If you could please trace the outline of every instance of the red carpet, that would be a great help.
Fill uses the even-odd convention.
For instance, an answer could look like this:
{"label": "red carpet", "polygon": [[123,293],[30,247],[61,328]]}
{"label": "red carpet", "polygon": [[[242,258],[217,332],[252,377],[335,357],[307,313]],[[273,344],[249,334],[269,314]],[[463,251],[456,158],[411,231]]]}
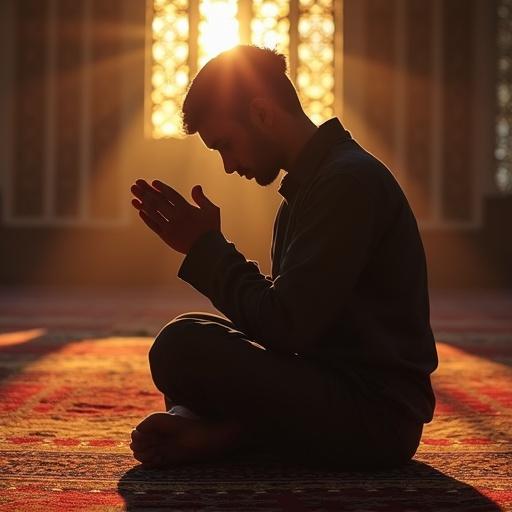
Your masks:
{"label": "red carpet", "polygon": [[[499,300],[477,327],[473,316],[465,323],[462,315],[442,305],[435,310],[440,366],[433,379],[438,404],[434,421],[425,427],[423,439],[413,462],[397,470],[363,473],[311,469],[277,460],[269,456],[236,455],[222,462],[189,465],[165,471],[141,471],[127,446],[130,429],[148,412],[162,408],[162,398],[150,382],[146,355],[156,326],[185,310],[212,308],[167,307],[148,317],[138,316],[140,330],[151,324],[151,337],[112,336],[113,329],[122,329],[123,319],[108,325],[109,314],[98,314],[98,304],[92,314],[77,314],[78,303],[57,301],[44,314],[35,307],[27,317],[33,298],[14,300],[4,294],[0,338],[0,460],[0,509],[8,511],[97,510],[270,510],[311,511],[315,510],[382,511],[456,510],[467,511],[512,510],[512,423],[512,320]],[[131,316],[124,325],[133,330],[138,318]],[[147,303],[139,304],[140,310],[155,306]],[[94,309],[86,300],[80,307]],[[112,300],[109,307],[115,308],[116,300]]]}

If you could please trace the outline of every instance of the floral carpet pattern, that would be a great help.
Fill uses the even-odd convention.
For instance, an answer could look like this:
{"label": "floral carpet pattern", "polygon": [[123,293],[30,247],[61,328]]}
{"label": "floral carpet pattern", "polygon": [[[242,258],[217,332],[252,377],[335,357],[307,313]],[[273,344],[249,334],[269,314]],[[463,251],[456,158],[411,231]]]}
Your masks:
{"label": "floral carpet pattern", "polygon": [[[197,463],[165,470],[143,470],[132,457],[128,446],[130,430],[149,412],[163,409],[161,394],[153,387],[148,371],[147,351],[157,330],[176,315],[187,310],[216,311],[202,303],[163,303],[151,296],[130,311],[126,297],[109,298],[108,304],[90,297],[51,297],[42,302],[31,292],[14,295],[3,290],[0,299],[0,511],[230,510],[237,511],[395,511],[450,510],[473,511],[512,510],[512,296],[478,296],[464,303],[456,299],[433,301],[432,317],[440,361],[439,368],[432,377],[438,404],[433,422],[425,426],[423,438],[413,461],[399,469],[368,473],[313,469],[277,459],[270,454],[239,453],[217,462]],[[121,309],[124,314],[111,321]]]}

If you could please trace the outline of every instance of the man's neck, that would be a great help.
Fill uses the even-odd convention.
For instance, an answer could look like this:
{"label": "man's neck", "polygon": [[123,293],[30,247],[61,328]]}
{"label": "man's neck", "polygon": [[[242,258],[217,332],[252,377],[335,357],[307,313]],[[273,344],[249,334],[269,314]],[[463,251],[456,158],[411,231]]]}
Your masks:
{"label": "man's neck", "polygon": [[301,152],[307,143],[312,137],[318,128],[305,114],[304,117],[301,117],[298,123],[294,124],[293,129],[289,132],[287,157],[283,170],[288,173],[288,172],[292,171]]}

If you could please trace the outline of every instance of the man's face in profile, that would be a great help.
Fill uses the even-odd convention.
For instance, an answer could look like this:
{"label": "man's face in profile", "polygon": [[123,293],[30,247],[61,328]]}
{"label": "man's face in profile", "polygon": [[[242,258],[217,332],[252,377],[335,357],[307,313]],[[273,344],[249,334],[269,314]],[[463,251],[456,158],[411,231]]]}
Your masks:
{"label": "man's face in profile", "polygon": [[227,173],[237,172],[241,176],[246,176],[248,180],[254,178],[259,185],[264,186],[271,184],[277,177],[282,167],[283,158],[276,141],[257,130],[250,122],[244,123],[236,119],[218,116],[211,116],[202,122],[198,133],[205,144],[208,148],[219,151],[223,162],[224,168]]}

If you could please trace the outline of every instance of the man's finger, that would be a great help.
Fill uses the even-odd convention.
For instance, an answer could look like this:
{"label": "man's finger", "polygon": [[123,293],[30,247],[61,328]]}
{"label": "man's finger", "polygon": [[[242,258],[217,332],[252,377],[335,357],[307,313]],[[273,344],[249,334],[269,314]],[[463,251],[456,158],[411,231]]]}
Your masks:
{"label": "man's finger", "polygon": [[132,199],[131,203],[132,203],[133,206],[139,210],[143,208],[143,205],[141,201],[137,199]]}
{"label": "man's finger", "polygon": [[182,207],[189,204],[184,197],[180,194],[174,189],[166,184],[158,180],[153,180],[152,184],[166,199],[178,207]]}
{"label": "man's finger", "polygon": [[160,216],[161,221],[158,221],[143,210],[139,210],[139,215],[148,227],[160,236],[163,232],[164,226],[165,219]]}
{"label": "man's finger", "polygon": [[143,200],[148,193],[151,192],[158,192],[143,180],[137,180],[131,187],[130,189],[134,195],[136,195],[139,199]]}
{"label": "man's finger", "polygon": [[[135,195],[142,204],[144,209],[148,212],[149,208],[162,213],[162,215],[169,219],[174,216],[174,205],[170,203],[168,199],[159,191],[151,187],[146,183],[142,184],[142,180],[138,180],[131,188],[132,193]],[[137,206],[132,200],[132,204],[137,207]]]}

